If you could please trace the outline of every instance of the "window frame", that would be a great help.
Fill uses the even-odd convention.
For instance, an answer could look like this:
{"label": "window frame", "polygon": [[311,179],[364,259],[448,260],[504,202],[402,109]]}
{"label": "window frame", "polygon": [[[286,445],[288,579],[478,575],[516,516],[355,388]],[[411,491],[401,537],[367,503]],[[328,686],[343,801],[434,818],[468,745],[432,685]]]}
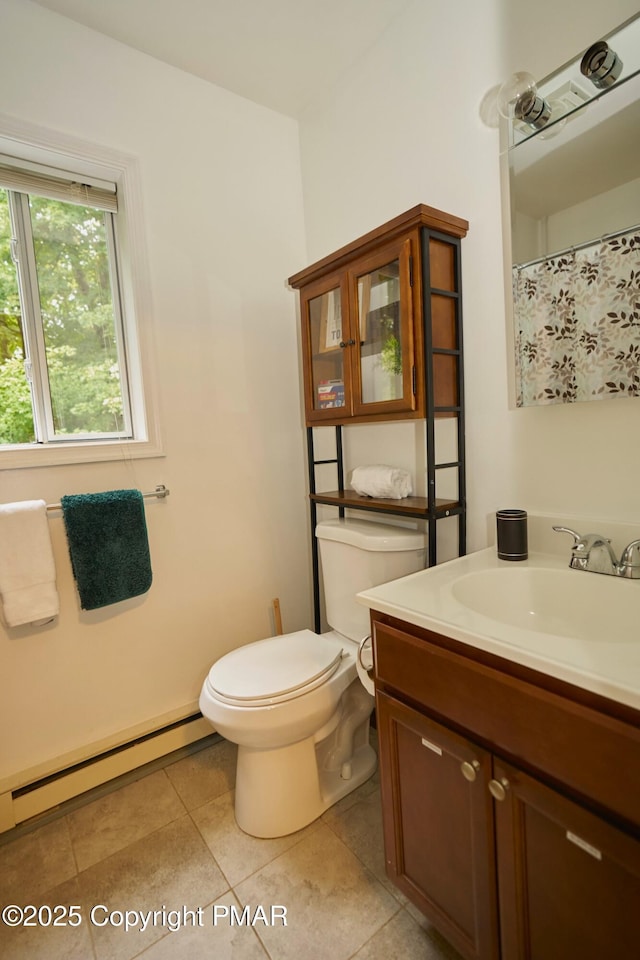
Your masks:
{"label": "window frame", "polygon": [[118,250],[117,282],[121,304],[122,353],[126,367],[120,377],[128,383],[131,436],[57,439],[53,441],[0,446],[0,470],[18,468],[160,456],[164,456],[159,429],[150,290],[146,255],[139,165],[136,158],[64,135],[34,127],[0,114],[0,152],[25,162],[27,168],[34,163],[78,175],[115,183],[118,195],[118,216],[111,218],[114,240]]}
{"label": "window frame", "polygon": [[123,404],[123,430],[105,433],[75,434],[56,433],[50,384],[47,366],[47,350],[42,319],[35,241],[30,206],[30,197],[42,195],[35,190],[29,193],[14,189],[7,189],[9,210],[17,244],[17,268],[20,297],[23,307],[22,328],[27,354],[25,365],[32,395],[34,427],[38,444],[59,444],[63,442],[96,441],[114,439],[133,439],[133,433],[130,402],[129,375],[124,334],[124,320],[119,279],[119,262],[115,213],[102,209],[106,247],[109,266],[114,328],[119,368],[119,382]]}

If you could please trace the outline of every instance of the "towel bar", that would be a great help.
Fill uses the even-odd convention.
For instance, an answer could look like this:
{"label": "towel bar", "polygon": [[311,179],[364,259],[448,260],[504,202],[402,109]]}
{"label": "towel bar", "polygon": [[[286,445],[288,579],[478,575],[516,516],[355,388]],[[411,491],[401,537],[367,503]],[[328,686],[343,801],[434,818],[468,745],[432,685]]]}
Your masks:
{"label": "towel bar", "polygon": [[[156,485],[155,491],[146,492],[141,495],[145,499],[153,498],[162,499],[166,498],[170,494],[170,490],[163,484]],[[48,504],[46,508],[49,512],[63,509],[59,502],[54,504]]]}

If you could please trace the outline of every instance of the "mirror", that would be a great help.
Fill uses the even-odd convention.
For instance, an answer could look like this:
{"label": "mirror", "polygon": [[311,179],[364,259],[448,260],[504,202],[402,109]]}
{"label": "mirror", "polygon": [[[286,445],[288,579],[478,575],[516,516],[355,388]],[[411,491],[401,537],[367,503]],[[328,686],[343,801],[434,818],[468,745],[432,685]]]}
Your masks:
{"label": "mirror", "polygon": [[508,145],[502,160],[507,167],[516,379],[516,402],[518,406],[640,396],[640,15],[601,40],[538,85],[527,74],[517,74],[504,85],[501,112],[509,114]]}

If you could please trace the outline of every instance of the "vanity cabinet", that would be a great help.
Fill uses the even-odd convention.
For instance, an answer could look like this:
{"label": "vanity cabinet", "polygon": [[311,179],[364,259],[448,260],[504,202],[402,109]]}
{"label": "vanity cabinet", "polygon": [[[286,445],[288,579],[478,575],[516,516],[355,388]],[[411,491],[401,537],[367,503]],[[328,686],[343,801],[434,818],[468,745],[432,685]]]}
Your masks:
{"label": "vanity cabinet", "polygon": [[513,960],[597,960],[637,955],[640,922],[640,733],[636,711],[436,634],[373,611],[374,658],[386,864],[389,877],[466,958]]}
{"label": "vanity cabinet", "polygon": [[[427,380],[433,392],[434,415],[453,415],[460,404],[460,282],[457,241],[467,233],[468,222],[421,204],[288,279],[291,286],[300,290],[304,392],[307,426],[424,418],[426,413]],[[432,372],[426,370],[425,353],[435,349]]]}
{"label": "vanity cabinet", "polygon": [[387,873],[405,894],[466,957],[497,957],[496,865],[490,828],[491,796],[480,784],[490,779],[492,757],[474,743],[400,701],[378,692],[376,702]]}

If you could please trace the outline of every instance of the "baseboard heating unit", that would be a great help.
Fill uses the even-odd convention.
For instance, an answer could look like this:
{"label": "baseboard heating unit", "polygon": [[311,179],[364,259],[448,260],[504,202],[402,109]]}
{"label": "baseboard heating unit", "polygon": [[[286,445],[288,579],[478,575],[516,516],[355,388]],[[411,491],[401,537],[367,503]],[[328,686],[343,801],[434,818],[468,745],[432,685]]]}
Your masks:
{"label": "baseboard heating unit", "polygon": [[[0,832],[8,830],[36,816],[51,810],[63,803],[124,774],[211,735],[213,731],[211,724],[197,711],[110,746],[106,740],[89,748],[64,757],[59,757],[51,770],[44,764],[15,778],[13,786],[8,779],[0,787]],[[91,752],[78,759],[78,753]]]}

